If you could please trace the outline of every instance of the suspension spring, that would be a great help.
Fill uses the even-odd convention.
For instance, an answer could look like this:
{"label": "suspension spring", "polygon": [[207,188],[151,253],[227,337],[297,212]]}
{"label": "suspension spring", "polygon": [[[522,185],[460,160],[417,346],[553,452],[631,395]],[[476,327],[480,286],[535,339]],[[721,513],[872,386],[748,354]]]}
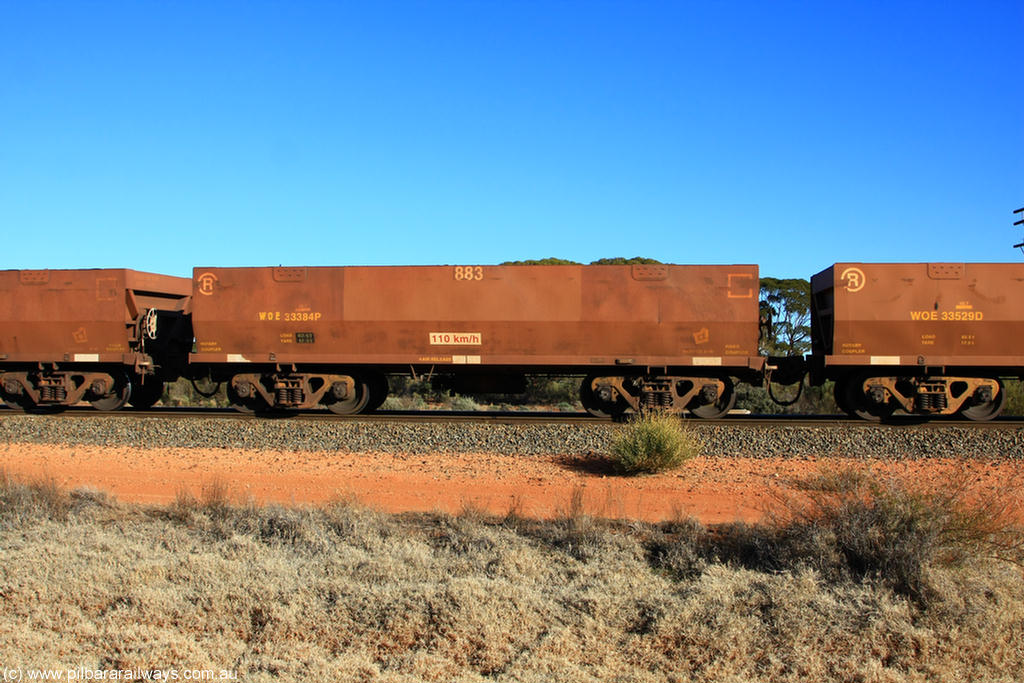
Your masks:
{"label": "suspension spring", "polygon": [[302,403],[304,399],[303,389],[299,388],[282,386],[276,389],[275,394],[276,404],[283,406],[298,405]]}
{"label": "suspension spring", "polygon": [[62,386],[45,385],[40,388],[40,393],[41,401],[46,402],[57,402],[64,401],[67,396],[67,390]]}
{"label": "suspension spring", "polygon": [[938,412],[946,409],[947,405],[947,399],[945,393],[917,393],[915,403],[917,411],[922,412]]}

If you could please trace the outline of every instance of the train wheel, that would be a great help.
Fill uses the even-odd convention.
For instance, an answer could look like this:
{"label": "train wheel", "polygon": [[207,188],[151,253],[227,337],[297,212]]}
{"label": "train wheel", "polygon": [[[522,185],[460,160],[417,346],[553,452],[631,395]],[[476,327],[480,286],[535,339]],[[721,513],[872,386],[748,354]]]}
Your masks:
{"label": "train wheel", "polygon": [[96,409],[102,411],[112,411],[120,409],[129,401],[132,390],[132,385],[128,377],[124,372],[115,371],[110,373],[114,381],[114,387],[103,387],[105,393],[98,393],[90,389],[89,395],[96,396],[88,401]]}
{"label": "train wheel", "polygon": [[373,374],[368,377],[369,394],[369,398],[364,412],[371,412],[377,410],[386,400],[388,396],[390,387],[387,378],[382,374]]}
{"label": "train wheel", "polygon": [[0,396],[7,407],[13,411],[22,412],[34,412],[37,406],[27,394],[10,394],[0,390]]}
{"label": "train wheel", "polygon": [[837,401],[849,415],[868,421],[877,422],[891,417],[895,409],[892,403],[880,404],[870,400],[863,391],[863,384],[869,378],[863,375],[857,375],[841,381],[841,384],[837,381],[837,393],[842,388],[842,402],[840,402],[837,395]]}
{"label": "train wheel", "polygon": [[735,405],[737,398],[732,380],[728,377],[724,377],[720,378],[725,386],[725,392],[714,402],[689,409],[691,413],[696,416],[703,419],[718,419],[723,417],[729,413]]}
{"label": "train wheel", "polygon": [[593,376],[588,376],[582,381],[579,392],[581,404],[588,413],[595,417],[604,419],[611,418],[618,420],[622,418],[628,408],[624,400],[619,396],[615,404],[600,400],[594,393],[592,389]]}
{"label": "train wheel", "polygon": [[835,402],[840,411],[852,417],[857,417],[848,404],[846,395],[848,380],[841,379],[834,382],[833,393]]}
{"label": "train wheel", "polygon": [[605,410],[606,405],[598,401],[594,395],[591,387],[592,377],[585,377],[581,384],[579,392],[581,402],[585,410],[594,417],[602,418],[606,418],[610,417],[610,413]]}
{"label": "train wheel", "polygon": [[354,395],[328,404],[328,409],[335,414],[344,415],[356,414],[365,410],[370,402],[371,398],[371,385],[364,378],[358,377],[354,377],[355,383],[355,390]]}
{"label": "train wheel", "polygon": [[141,377],[134,375],[132,378],[132,387],[129,402],[135,408],[143,410],[151,408],[155,403],[161,399],[164,391],[164,382],[153,377],[148,377],[144,383]]}
{"label": "train wheel", "polygon": [[237,390],[231,382],[228,382],[226,386],[226,394],[231,408],[241,413],[248,414],[253,414],[262,402],[259,399],[252,396],[241,396]]}
{"label": "train wheel", "polygon": [[974,421],[985,421],[992,420],[1000,414],[1005,406],[1006,398],[1006,393],[1002,382],[998,381],[999,389],[997,395],[992,400],[976,404],[968,408],[962,408],[959,412],[966,419]]}

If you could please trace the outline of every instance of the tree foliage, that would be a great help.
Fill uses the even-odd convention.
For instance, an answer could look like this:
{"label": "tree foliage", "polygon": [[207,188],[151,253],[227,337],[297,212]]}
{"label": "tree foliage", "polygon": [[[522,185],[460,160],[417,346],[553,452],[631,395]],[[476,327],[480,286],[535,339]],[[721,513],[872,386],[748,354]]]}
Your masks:
{"label": "tree foliage", "polygon": [[503,262],[499,265],[505,266],[516,265],[514,266],[523,265],[582,265],[581,263],[571,260],[554,257],[547,257],[549,258],[537,259],[531,259],[516,261],[509,261]]}
{"label": "tree foliage", "polygon": [[594,261],[589,265],[632,265],[655,264],[661,264],[661,261],[651,258],[636,256],[631,258],[619,257],[604,258]]}
{"label": "tree foliage", "polygon": [[796,278],[792,279],[761,278],[761,314],[772,322],[770,328],[761,341],[761,351],[764,355],[775,356],[802,356],[811,350],[810,321],[810,284],[808,280]]}
{"label": "tree foliage", "polygon": [[[656,259],[645,257],[636,256],[631,258],[623,257],[614,257],[602,258],[591,262],[589,265],[626,265],[649,264],[661,264],[662,262]],[[500,264],[504,266],[509,265],[584,265],[576,261],[554,257],[540,259],[531,259],[515,261],[507,261]]]}

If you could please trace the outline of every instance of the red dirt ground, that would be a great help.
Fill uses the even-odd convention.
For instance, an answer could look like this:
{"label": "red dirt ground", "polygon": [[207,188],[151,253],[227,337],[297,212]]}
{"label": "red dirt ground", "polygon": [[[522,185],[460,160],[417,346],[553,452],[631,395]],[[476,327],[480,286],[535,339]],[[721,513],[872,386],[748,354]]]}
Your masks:
{"label": "red dirt ground", "polygon": [[[253,451],[218,449],[153,449],[23,444],[0,445],[0,469],[22,479],[52,478],[63,488],[88,487],[106,491],[125,502],[168,503],[185,489],[202,500],[204,487],[223,486],[234,502],[320,503],[334,499],[353,499],[386,511],[442,511],[456,513],[469,508],[503,515],[513,509],[524,516],[551,517],[569,513],[574,496],[582,499],[582,512],[598,516],[656,521],[692,515],[706,524],[739,520],[752,521],[759,519],[775,488],[784,487],[791,478],[850,465],[851,461],[825,458],[798,459],[698,458],[676,472],[628,478],[612,475],[598,462],[555,456],[442,455]],[[906,462],[871,462],[871,470],[917,482],[932,480],[939,484],[955,473],[963,473],[980,493],[997,490],[1009,481],[1024,482],[1024,463],[933,458]]]}

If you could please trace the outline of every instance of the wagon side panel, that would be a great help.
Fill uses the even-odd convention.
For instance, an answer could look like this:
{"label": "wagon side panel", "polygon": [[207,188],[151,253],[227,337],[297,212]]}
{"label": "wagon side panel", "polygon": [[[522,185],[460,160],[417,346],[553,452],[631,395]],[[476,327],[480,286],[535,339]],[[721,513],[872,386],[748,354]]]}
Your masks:
{"label": "wagon side panel", "polygon": [[696,357],[748,364],[757,362],[758,308],[757,267],[745,266],[665,266],[645,269],[628,266],[477,266],[195,269],[193,315],[199,361],[401,364],[453,364],[586,366],[628,363],[659,365],[691,365]]}

